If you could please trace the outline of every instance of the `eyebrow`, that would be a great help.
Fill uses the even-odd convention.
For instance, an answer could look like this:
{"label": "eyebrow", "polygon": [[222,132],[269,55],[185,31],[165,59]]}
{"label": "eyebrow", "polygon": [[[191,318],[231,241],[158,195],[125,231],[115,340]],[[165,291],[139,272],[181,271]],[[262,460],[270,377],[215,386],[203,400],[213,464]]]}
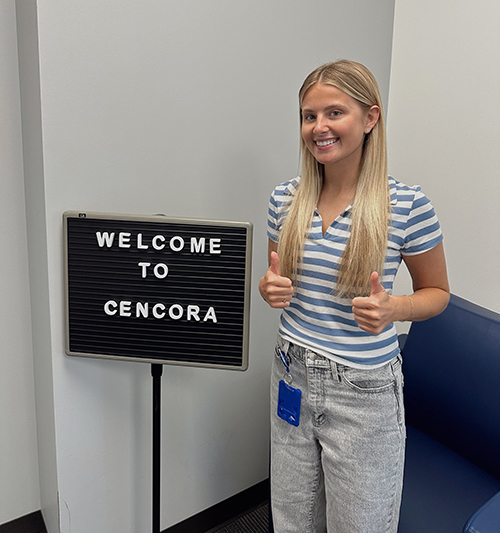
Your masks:
{"label": "eyebrow", "polygon": [[[332,104],[323,109],[325,110],[323,111],[329,111],[333,109],[338,109],[345,110],[349,107],[342,104]],[[303,108],[301,113],[315,113],[315,110],[308,108]]]}

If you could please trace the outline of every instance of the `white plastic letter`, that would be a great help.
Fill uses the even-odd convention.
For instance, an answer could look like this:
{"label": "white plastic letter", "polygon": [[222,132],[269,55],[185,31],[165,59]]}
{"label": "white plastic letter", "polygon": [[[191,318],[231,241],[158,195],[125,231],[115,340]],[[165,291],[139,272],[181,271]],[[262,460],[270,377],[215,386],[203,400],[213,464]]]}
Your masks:
{"label": "white plastic letter", "polygon": [[182,318],[183,314],[183,310],[182,306],[178,304],[173,304],[169,309],[169,315],[171,319],[176,320]]}
{"label": "white plastic letter", "polygon": [[196,321],[200,321],[199,314],[200,310],[199,306],[195,305],[188,305],[187,310],[187,319],[188,321],[192,319],[192,318]]}
{"label": "white plastic letter", "polygon": [[130,317],[131,315],[131,302],[129,301],[121,301],[120,304],[120,313],[119,311],[120,316]]}
{"label": "white plastic letter", "polygon": [[205,251],[205,239],[206,238],[202,237],[197,241],[196,237],[191,237],[191,253],[204,253]]}
{"label": "white plastic letter", "polygon": [[139,265],[138,266],[142,267],[142,278],[146,278],[147,276],[147,267],[148,267],[152,264],[148,262],[141,262],[137,264]]}
{"label": "white plastic letter", "polygon": [[119,239],[118,246],[121,248],[130,248],[130,238],[131,234],[126,232],[120,232],[119,235]]}
{"label": "white plastic letter", "polygon": [[168,267],[167,265],[162,263],[158,263],[154,268],[154,273],[156,277],[157,278],[161,279],[165,278],[168,274]]}
{"label": "white plastic letter", "polygon": [[221,253],[220,246],[221,239],[219,238],[215,239],[210,239],[210,253],[213,254],[219,254]]}
{"label": "white plastic letter", "polygon": [[184,247],[185,243],[183,238],[179,236],[175,236],[171,238],[169,243],[170,247],[173,251],[177,252],[181,251]]}
{"label": "white plastic letter", "polygon": [[165,310],[165,306],[163,304],[159,303],[157,304],[155,304],[152,311],[155,318],[159,319],[164,318],[165,314],[164,312],[159,312],[158,309],[162,309],[160,310],[163,311]]}
{"label": "white plastic letter", "polygon": [[[165,237],[162,235],[155,235],[152,240],[152,246],[157,250],[161,250],[163,249],[165,245],[164,246]],[[162,244],[158,244],[157,240],[162,242]]]}
{"label": "white plastic letter", "polygon": [[98,244],[98,246],[102,248],[102,247],[107,246],[109,249],[113,244],[115,233],[102,232],[96,232],[96,236]]}
{"label": "white plastic letter", "polygon": [[143,244],[142,239],[142,233],[139,233],[137,237],[137,248],[140,249],[147,249],[150,247],[146,244]]}
{"label": "white plastic letter", "polygon": [[111,300],[107,302],[106,302],[104,306],[104,310],[107,315],[112,316],[116,314],[117,303],[115,301]]}
{"label": "white plastic letter", "polygon": [[136,305],[136,318],[138,318],[141,316],[145,318],[149,317],[148,316],[148,304],[147,302],[143,303],[139,301]]}
{"label": "white plastic letter", "polygon": [[210,307],[207,312],[203,320],[205,322],[210,319],[211,320],[215,323],[217,323],[217,319],[214,308],[212,307]]}

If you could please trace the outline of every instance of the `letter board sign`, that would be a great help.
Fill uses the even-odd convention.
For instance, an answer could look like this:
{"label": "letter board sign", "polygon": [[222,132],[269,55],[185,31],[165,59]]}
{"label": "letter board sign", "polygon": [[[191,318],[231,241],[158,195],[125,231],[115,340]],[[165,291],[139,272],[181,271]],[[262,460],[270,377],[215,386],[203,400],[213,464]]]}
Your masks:
{"label": "letter board sign", "polygon": [[138,216],[68,211],[63,214],[65,253],[66,297],[66,351],[68,355],[157,363],[247,370],[248,361],[249,311],[251,263],[252,227],[251,223],[175,218],[160,216]]}

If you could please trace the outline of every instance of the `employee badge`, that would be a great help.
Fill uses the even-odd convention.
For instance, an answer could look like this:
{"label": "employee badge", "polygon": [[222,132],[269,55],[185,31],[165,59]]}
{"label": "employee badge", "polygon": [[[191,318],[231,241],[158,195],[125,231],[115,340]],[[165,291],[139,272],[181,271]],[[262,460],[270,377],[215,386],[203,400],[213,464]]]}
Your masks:
{"label": "employee badge", "polygon": [[283,380],[280,380],[279,384],[278,405],[278,416],[293,426],[299,426],[300,418],[301,396],[301,390],[292,386],[291,384],[293,380],[290,371],[290,364],[286,354],[278,347],[280,358],[286,369],[286,373]]}

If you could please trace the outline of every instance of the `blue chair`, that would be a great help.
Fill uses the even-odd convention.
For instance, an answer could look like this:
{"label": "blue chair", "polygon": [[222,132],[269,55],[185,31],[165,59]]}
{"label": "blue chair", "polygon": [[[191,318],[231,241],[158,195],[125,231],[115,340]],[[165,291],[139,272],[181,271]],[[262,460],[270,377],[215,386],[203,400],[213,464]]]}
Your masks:
{"label": "blue chair", "polygon": [[427,321],[413,323],[407,336],[400,336],[405,380],[405,404],[408,435],[405,473],[399,533],[500,533],[500,315],[453,295],[448,306],[442,314]]}

